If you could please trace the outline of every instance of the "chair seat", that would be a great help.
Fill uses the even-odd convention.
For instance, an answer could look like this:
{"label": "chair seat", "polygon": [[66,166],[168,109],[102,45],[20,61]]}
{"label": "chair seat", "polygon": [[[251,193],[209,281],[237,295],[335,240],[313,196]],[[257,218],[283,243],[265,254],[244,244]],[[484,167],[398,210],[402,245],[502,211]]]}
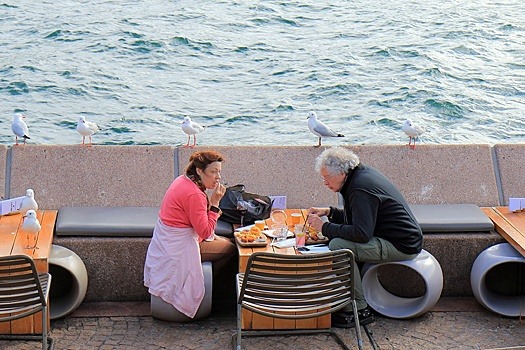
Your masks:
{"label": "chair seat", "polygon": [[48,335],[47,325],[48,305],[47,303],[52,276],[48,273],[38,273],[34,262],[32,258],[26,255],[0,256],[0,259],[0,296],[0,322],[5,322],[17,320],[40,313],[41,335],[14,334],[0,335],[0,339],[27,340],[41,340],[43,350],[53,348],[54,342]]}
{"label": "chair seat", "polygon": [[[323,253],[307,255],[280,254],[269,252],[255,252],[249,256],[245,272],[237,274],[237,329],[233,339],[235,349],[241,350],[242,336],[267,336],[299,334],[328,333],[333,336],[344,349],[349,349],[339,335],[330,329],[306,329],[301,324],[297,324],[293,321],[308,319],[330,314],[341,310],[347,306],[351,307],[356,323],[355,331],[357,339],[358,349],[362,349],[362,340],[355,298],[354,273],[354,254],[349,250],[342,249]],[[280,329],[264,330],[243,330],[243,311],[252,312],[254,316],[258,315],[290,321],[293,329],[285,330]],[[372,338],[366,327],[363,325],[371,343]]]}
{"label": "chair seat", "polygon": [[206,317],[210,315],[212,306],[213,272],[212,274],[212,263],[208,261],[202,263],[205,285],[205,294],[200,306],[195,316],[191,318],[180,312],[174,307],[157,296],[151,295],[151,299],[150,312],[153,317],[166,321],[173,322],[186,322],[198,320]]}
{"label": "chair seat", "polygon": [[[422,250],[415,259],[411,260],[391,262],[387,262],[378,264],[365,263],[362,273],[363,274],[362,281],[363,289],[366,301],[374,310],[384,315],[392,318],[405,319],[419,316],[427,312],[436,304],[440,297],[443,287],[443,275],[441,267],[439,263],[432,254],[425,250]],[[386,265],[400,265],[405,266],[415,271],[423,278],[426,288],[424,295],[414,298],[403,298],[395,295],[386,290],[380,282],[378,270],[380,267]],[[401,281],[403,276],[398,277]]]}
{"label": "chair seat", "polygon": [[[506,295],[500,294],[488,288],[487,283],[487,275],[494,269],[499,266],[506,264],[517,264],[524,267],[520,270],[525,272],[525,258],[514,248],[508,243],[501,243],[488,248],[479,254],[474,263],[471,272],[471,284],[473,293],[476,298],[484,307],[493,312],[504,316],[513,317],[521,316],[524,314],[525,300],[525,295]],[[525,274],[521,272],[521,277],[518,269],[518,273],[514,275],[518,283],[525,278]]]}

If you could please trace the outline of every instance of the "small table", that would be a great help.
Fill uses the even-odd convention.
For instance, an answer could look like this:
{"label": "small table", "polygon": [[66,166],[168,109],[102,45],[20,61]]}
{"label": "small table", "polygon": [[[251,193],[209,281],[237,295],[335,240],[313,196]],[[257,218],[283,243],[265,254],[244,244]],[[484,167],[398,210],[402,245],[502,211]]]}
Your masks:
{"label": "small table", "polygon": [[[27,241],[27,236],[21,228],[23,220],[22,214],[17,214],[0,216],[0,256],[25,254],[33,258],[37,269],[39,273],[49,272],[48,260],[51,250],[55,223],[58,211],[56,210],[37,210],[37,216],[41,225],[41,229],[37,237],[36,248],[30,249],[26,249]],[[17,320],[0,323],[0,334],[37,334],[42,332],[41,316],[40,313]],[[50,313],[48,311],[48,327]]]}
{"label": "small table", "polygon": [[[329,314],[315,318],[300,320],[293,320],[273,318],[257,314],[247,310],[243,309],[242,316],[242,329],[325,329],[331,327],[331,315]],[[283,254],[297,254],[295,247],[282,248],[278,248],[270,245],[271,239],[267,239],[267,245],[263,247],[249,247],[237,245],[239,257],[239,272],[245,272],[250,255],[256,252],[265,251]],[[290,230],[293,231],[293,225],[291,221],[291,213],[302,213],[306,218],[306,210],[302,209],[286,209],[287,219],[287,224]],[[271,227],[272,223],[271,219],[267,219],[267,226]],[[304,219],[301,219],[300,223],[304,223]]]}
{"label": "small table", "polygon": [[497,207],[489,207],[481,208],[484,212],[494,223],[496,231],[512,245],[519,253],[525,257],[525,211],[521,211],[513,212],[509,211],[508,207],[502,206]]}

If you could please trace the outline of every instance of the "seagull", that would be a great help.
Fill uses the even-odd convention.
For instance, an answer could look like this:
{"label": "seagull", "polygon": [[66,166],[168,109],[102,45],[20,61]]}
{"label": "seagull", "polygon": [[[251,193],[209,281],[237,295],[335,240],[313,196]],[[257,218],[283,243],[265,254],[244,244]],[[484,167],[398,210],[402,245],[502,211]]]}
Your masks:
{"label": "seagull", "polygon": [[28,243],[26,247],[26,249],[30,249],[35,248],[37,239],[35,235],[34,244],[32,245],[29,244],[29,236],[38,234],[41,228],[41,226],[36,214],[35,210],[31,210],[26,211],[28,212],[23,216],[23,221],[22,228],[25,233],[28,234],[27,239],[28,239]]}
{"label": "seagull", "polygon": [[15,135],[15,145],[18,145],[18,137],[22,137],[24,141],[24,145],[26,143],[26,139],[30,139],[27,125],[22,119],[26,117],[20,113],[15,113],[17,114],[14,114],[11,127],[13,132]]}
{"label": "seagull", "polygon": [[[405,134],[409,136],[409,145],[408,143],[409,148],[414,149],[415,149],[416,145],[416,138],[425,132],[425,131],[422,127],[408,119],[404,123],[402,129]],[[412,141],[413,139],[413,143],[412,145]]]}
{"label": "seagull", "polygon": [[319,138],[319,144],[313,147],[321,147],[321,137],[344,137],[344,135],[339,133],[335,132],[331,129],[325,124],[317,119],[317,115],[315,111],[311,111],[308,116],[308,126],[309,130]]}
{"label": "seagull", "polygon": [[30,210],[34,210],[34,211],[38,210],[38,205],[35,199],[34,198],[34,193],[33,189],[27,189],[26,191],[26,195],[22,202],[21,206],[19,210],[22,215],[26,215],[27,211]]}
{"label": "seagull", "polygon": [[[196,143],[196,134],[203,131],[204,127],[198,124],[199,123],[192,122],[190,117],[186,116],[185,118],[184,116],[184,120],[182,123],[182,129],[188,136],[188,141],[185,147],[195,147]],[[192,146],[190,146],[190,136],[193,135],[193,137],[194,141]]]}
{"label": "seagull", "polygon": [[99,128],[95,123],[86,121],[86,119],[84,116],[80,116],[78,120],[78,121],[76,129],[82,136],[83,137],[82,141],[82,145],[85,145],[85,138],[88,137],[90,142],[88,146],[92,146],[92,135],[99,131]]}

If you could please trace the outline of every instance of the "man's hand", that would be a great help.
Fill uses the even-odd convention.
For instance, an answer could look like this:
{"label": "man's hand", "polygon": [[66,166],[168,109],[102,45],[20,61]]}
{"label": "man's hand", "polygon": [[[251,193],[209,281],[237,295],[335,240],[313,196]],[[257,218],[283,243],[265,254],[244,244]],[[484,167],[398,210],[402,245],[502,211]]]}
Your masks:
{"label": "man's hand", "polygon": [[330,208],[324,208],[310,207],[308,211],[308,215],[317,215],[318,217],[327,216],[328,216],[330,212]]}
{"label": "man's hand", "polygon": [[324,221],[316,214],[309,214],[307,218],[307,220],[308,224],[316,230],[320,232],[322,231],[322,227],[324,223]]}

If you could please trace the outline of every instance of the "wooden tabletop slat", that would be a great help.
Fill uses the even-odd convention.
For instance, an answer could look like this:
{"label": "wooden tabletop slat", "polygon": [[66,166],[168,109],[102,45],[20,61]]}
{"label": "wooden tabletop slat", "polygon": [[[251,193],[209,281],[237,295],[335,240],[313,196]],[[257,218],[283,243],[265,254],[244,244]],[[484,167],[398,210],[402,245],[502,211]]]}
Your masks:
{"label": "wooden tabletop slat", "polygon": [[46,259],[49,257],[51,249],[53,236],[54,232],[55,224],[58,212],[55,210],[47,210],[42,213],[42,218],[39,217],[41,224],[41,231],[38,238],[38,242],[37,246],[40,248],[34,253],[34,258],[39,258]]}
{"label": "wooden tabletop slat", "polygon": [[510,212],[507,207],[496,207],[492,208],[481,208],[485,213],[494,223],[496,231],[519,252],[525,257],[525,212]]}
{"label": "wooden tabletop slat", "polygon": [[6,215],[4,216],[0,216],[0,255],[5,256],[10,255],[15,242],[16,234],[21,223],[21,215]]}

